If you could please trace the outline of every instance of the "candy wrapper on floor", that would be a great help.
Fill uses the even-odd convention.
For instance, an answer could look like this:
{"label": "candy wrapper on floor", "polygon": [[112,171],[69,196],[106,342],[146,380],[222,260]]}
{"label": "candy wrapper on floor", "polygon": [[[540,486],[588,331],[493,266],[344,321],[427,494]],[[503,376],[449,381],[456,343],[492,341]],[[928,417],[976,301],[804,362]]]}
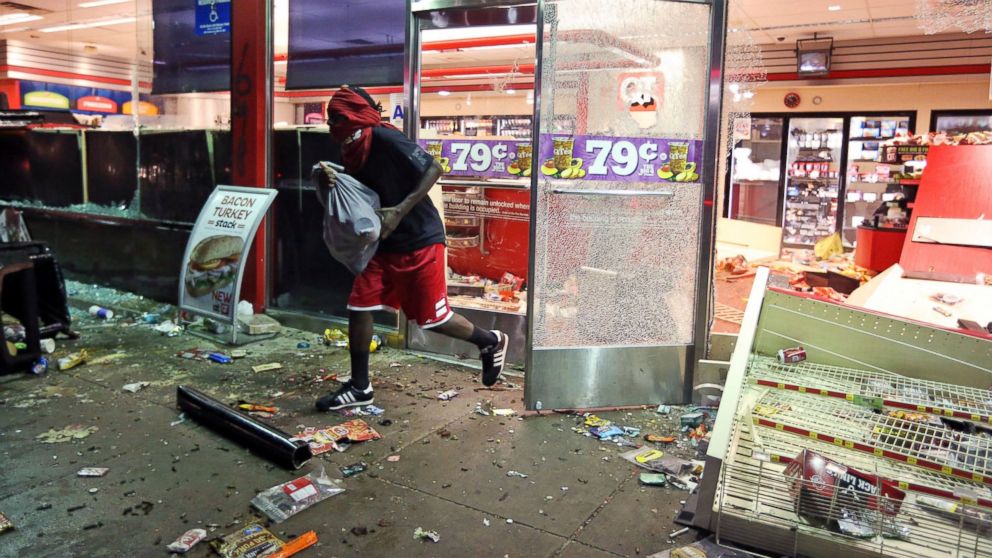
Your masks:
{"label": "candy wrapper on floor", "polygon": [[686,546],[667,550],[648,556],[648,558],[753,558],[751,554],[718,545],[713,539],[713,537],[709,537]]}
{"label": "candy wrapper on floor", "polygon": [[251,524],[227,535],[218,538],[210,543],[213,548],[222,558],[263,558],[277,552],[285,543],[259,524]]}
{"label": "candy wrapper on floor", "polygon": [[0,534],[8,531],[13,529],[14,527],[13,523],[7,518],[4,514],[0,513]]}
{"label": "candy wrapper on floor", "polygon": [[326,499],[341,493],[343,489],[327,476],[322,467],[319,472],[306,475],[289,482],[278,485],[261,492],[251,500],[252,505],[274,522],[279,523],[300,512]]}

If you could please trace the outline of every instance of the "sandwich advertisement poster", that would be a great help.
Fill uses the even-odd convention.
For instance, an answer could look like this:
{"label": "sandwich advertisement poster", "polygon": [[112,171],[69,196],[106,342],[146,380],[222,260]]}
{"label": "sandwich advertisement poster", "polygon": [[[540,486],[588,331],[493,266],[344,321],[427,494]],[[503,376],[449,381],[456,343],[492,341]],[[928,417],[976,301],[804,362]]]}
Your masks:
{"label": "sandwich advertisement poster", "polygon": [[199,215],[186,248],[180,280],[180,305],[182,309],[224,320],[233,324],[244,266],[244,261],[257,229],[277,192],[272,189],[218,186],[207,201]]}

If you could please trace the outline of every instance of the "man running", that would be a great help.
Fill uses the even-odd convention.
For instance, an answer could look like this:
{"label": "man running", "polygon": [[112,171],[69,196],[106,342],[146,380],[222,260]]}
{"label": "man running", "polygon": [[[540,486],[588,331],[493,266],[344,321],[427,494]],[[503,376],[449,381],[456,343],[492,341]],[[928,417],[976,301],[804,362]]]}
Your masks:
{"label": "man running", "polygon": [[[378,251],[363,272],[355,279],[348,302],[351,379],[336,392],[319,399],[316,404],[318,410],[325,411],[366,405],[373,402],[373,391],[369,378],[369,350],[373,332],[372,311],[401,309],[421,327],[475,344],[479,348],[483,366],[482,381],[485,386],[495,385],[503,369],[509,338],[500,331],[482,330],[450,309],[447,298],[444,229],[439,214],[427,195],[442,173],[440,165],[427,153],[393,126],[381,120],[381,107],[361,88],[344,86],[331,97],[327,111],[331,137],[341,145],[343,165],[348,173],[380,195],[382,224]],[[325,170],[332,188],[336,182],[336,174],[328,166]]]}

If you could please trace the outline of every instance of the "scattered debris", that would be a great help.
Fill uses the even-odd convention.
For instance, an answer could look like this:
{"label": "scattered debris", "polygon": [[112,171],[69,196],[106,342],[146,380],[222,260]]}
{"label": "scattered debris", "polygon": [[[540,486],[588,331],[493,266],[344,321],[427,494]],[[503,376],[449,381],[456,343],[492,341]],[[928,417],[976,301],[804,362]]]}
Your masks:
{"label": "scattered debris", "polygon": [[680,416],[680,422],[681,426],[695,428],[703,424],[707,416],[701,412],[693,412],[691,413],[687,413]]}
{"label": "scattered debris", "polygon": [[0,534],[14,529],[14,526],[10,519],[6,517],[3,513],[0,513]]}
{"label": "scattered debris", "polygon": [[284,546],[273,554],[267,556],[267,558],[288,558],[311,546],[315,545],[318,541],[317,533],[311,530],[306,532],[298,537],[284,544]]}
{"label": "scattered debris", "polygon": [[341,493],[345,490],[327,476],[322,466],[318,471],[262,491],[250,501],[253,506],[275,523],[279,523],[308,508],[326,499]]}
{"label": "scattered debris", "polygon": [[231,357],[219,352],[211,352],[207,357],[208,360],[221,364],[229,364],[234,361]]}
{"label": "scattered debris", "polygon": [[56,346],[55,340],[50,338],[40,339],[40,344],[42,351],[49,355],[55,352]]}
{"label": "scattered debris", "polygon": [[459,391],[452,389],[439,393],[436,399],[444,401],[448,401],[459,395]]}
{"label": "scattered debris", "polygon": [[667,475],[662,473],[641,473],[639,477],[639,483],[650,486],[665,486],[667,483]]}
{"label": "scattered debris", "polygon": [[308,342],[302,341],[297,343],[297,349],[305,350],[306,349],[310,349],[312,345]]}
{"label": "scattered debris", "polygon": [[508,477],[528,478],[528,475],[517,471],[511,470],[506,473],[507,478]]}
{"label": "scattered debris", "polygon": [[280,411],[278,407],[246,403],[241,403],[236,407],[240,410],[252,413],[263,413],[276,414]]}
{"label": "scattered debris", "polygon": [[285,544],[280,539],[259,524],[251,524],[232,533],[217,538],[210,544],[222,558],[246,558],[258,556],[269,556],[275,551],[282,548]]}
{"label": "scattered debris", "polygon": [[507,518],[506,521],[507,524],[512,524],[514,523],[513,519],[509,518]]}
{"label": "scattered debris", "polygon": [[103,477],[109,472],[109,468],[97,467],[87,467],[79,470],[77,473],[77,477]]}
{"label": "scattered debris", "polygon": [[35,438],[44,443],[61,443],[84,438],[97,431],[99,427],[93,426],[84,427],[78,424],[76,425],[71,425],[59,430],[51,429],[45,433],[39,435]]}
{"label": "scattered debris", "polygon": [[172,552],[179,553],[184,553],[188,551],[197,544],[207,537],[207,532],[203,529],[194,528],[187,531],[173,542],[167,545],[167,549]]}
{"label": "scattered debris", "polygon": [[648,434],[643,437],[647,442],[658,443],[672,443],[676,441],[676,438],[673,436],[664,436]]}
{"label": "scattered debris", "polygon": [[243,349],[238,349],[230,351],[230,356],[234,359],[239,359],[247,357],[247,350]]}
{"label": "scattered debris", "polygon": [[359,474],[367,470],[368,466],[365,462],[360,462],[350,465],[341,467],[340,470],[343,476],[346,478]]}
{"label": "scattered debris", "polygon": [[339,329],[325,329],[324,336],[324,341],[326,345],[337,347],[348,347],[348,335]]}
{"label": "scattered debris", "polygon": [[357,526],[350,529],[351,533],[356,536],[364,536],[368,534],[368,528],[363,526]]}
{"label": "scattered debris", "polygon": [[183,328],[175,323],[171,320],[167,320],[152,328],[157,332],[161,333],[167,337],[177,337],[183,332]]}
{"label": "scattered debris", "polygon": [[490,525],[490,520],[489,522],[488,518],[483,518],[483,524],[485,527],[489,527]]}
{"label": "scattered debris", "polygon": [[183,423],[187,420],[186,419],[185,413],[180,413],[176,421],[174,421],[170,422],[170,427],[173,427]]}
{"label": "scattered debris", "polygon": [[129,383],[122,386],[122,390],[132,393],[136,393],[142,389],[151,385],[150,382],[144,381]]}
{"label": "scattered debris", "polygon": [[429,540],[437,544],[440,540],[440,535],[435,531],[427,531],[420,527],[417,527],[414,532],[413,536],[415,540]]}
{"label": "scattered debris", "polygon": [[516,415],[516,411],[512,409],[508,408],[501,408],[499,409],[493,409],[492,412],[493,416],[511,417]]}
{"label": "scattered debris", "polygon": [[78,366],[86,362],[89,356],[86,350],[81,350],[81,351],[74,353],[62,358],[58,359],[58,370],[63,371],[68,370]]}
{"label": "scattered debris", "polygon": [[685,528],[680,529],[673,532],[669,534],[669,539],[673,539],[679,536],[688,532],[689,532],[689,528],[685,526]]}
{"label": "scattered debris", "polygon": [[700,540],[688,545],[670,549],[649,556],[646,558],[680,558],[684,557],[713,558],[753,558],[751,554],[735,550],[726,546],[718,545],[712,536],[707,538]]}
{"label": "scattered debris", "polygon": [[656,411],[657,414],[668,415],[671,413],[671,406],[667,405],[659,405]]}
{"label": "scattered debris", "polygon": [[390,462],[398,462],[400,459],[400,455],[392,455],[387,457],[387,461]]}
{"label": "scattered debris", "polygon": [[252,367],[253,372],[257,373],[276,370],[280,369],[283,367],[281,363],[275,362],[270,363],[258,365]]}

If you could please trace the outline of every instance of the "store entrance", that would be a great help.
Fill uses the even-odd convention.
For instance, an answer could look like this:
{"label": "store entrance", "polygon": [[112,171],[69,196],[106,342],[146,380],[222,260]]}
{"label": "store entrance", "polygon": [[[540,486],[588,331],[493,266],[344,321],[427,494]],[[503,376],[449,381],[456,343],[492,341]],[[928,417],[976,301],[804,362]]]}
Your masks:
{"label": "store entrance", "polygon": [[[508,362],[523,367],[526,357],[530,224],[531,152],[534,135],[534,83],[536,28],[536,5],[511,7],[455,8],[414,11],[410,50],[413,56],[407,88],[413,93],[407,120],[419,143],[443,166],[444,174],[432,196],[442,213],[446,230],[449,303],[456,311],[480,327],[501,330],[511,337]],[[453,356],[476,358],[476,347],[411,325],[406,333],[409,348]]]}

